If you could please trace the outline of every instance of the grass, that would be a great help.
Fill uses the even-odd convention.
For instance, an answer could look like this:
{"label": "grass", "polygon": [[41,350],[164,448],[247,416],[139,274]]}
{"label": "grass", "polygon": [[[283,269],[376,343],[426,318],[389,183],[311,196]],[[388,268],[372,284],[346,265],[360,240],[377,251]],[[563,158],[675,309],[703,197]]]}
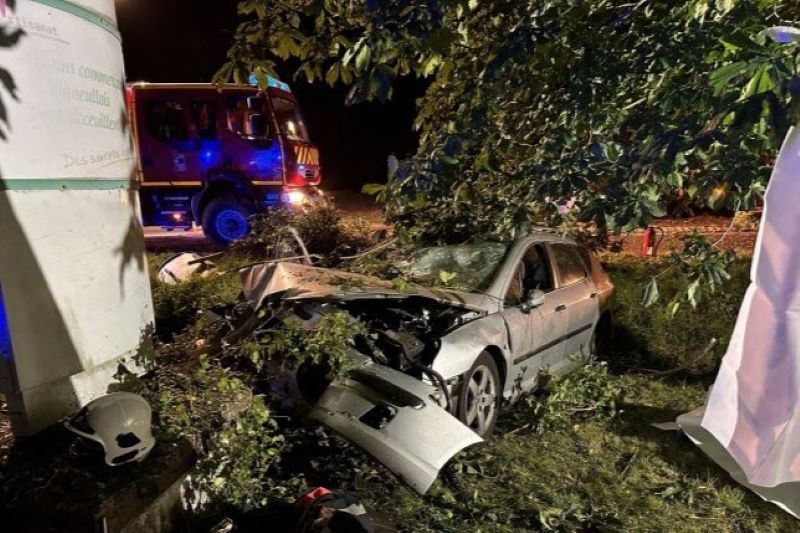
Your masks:
{"label": "grass", "polygon": [[[609,256],[605,263],[617,287],[612,341],[604,356],[609,366],[608,387],[621,388],[624,394],[615,414],[598,413],[580,418],[570,418],[556,429],[539,430],[542,398],[532,397],[504,411],[491,441],[461,454],[447,466],[429,494],[420,498],[358,450],[327,442],[307,451],[302,462],[309,485],[324,483],[356,493],[378,521],[404,531],[797,531],[797,521],[735,483],[680,433],[656,430],[650,424],[672,421],[680,414],[702,405],[730,335],[747,281],[748,261],[737,261],[725,290],[708,297],[695,309],[682,309],[674,319],[667,318],[664,305],[642,308],[640,294],[647,280],[663,270],[663,264]],[[200,294],[204,303],[231,299],[235,281],[203,280],[191,289],[155,287],[156,306],[169,329],[177,328],[174,308],[184,322],[201,307],[191,295]],[[679,272],[669,272],[658,279],[665,302],[684,283]],[[711,337],[719,339],[716,348],[701,356]],[[678,369],[660,377],[649,376],[647,371]]]}
{"label": "grass", "polygon": [[493,441],[461,456],[454,466],[462,472],[456,476],[446,476],[423,499],[393,482],[390,489],[375,487],[359,492],[369,509],[390,509],[391,521],[406,531],[576,531],[787,531],[796,529],[797,521],[730,481],[726,473],[713,464],[681,434],[653,429],[651,423],[674,420],[677,415],[702,404],[706,388],[699,383],[654,381],[640,376],[619,376],[631,400],[623,405],[623,412],[612,420],[578,423],[567,429],[537,433],[532,430],[513,431],[536,416],[519,405],[501,419]]}

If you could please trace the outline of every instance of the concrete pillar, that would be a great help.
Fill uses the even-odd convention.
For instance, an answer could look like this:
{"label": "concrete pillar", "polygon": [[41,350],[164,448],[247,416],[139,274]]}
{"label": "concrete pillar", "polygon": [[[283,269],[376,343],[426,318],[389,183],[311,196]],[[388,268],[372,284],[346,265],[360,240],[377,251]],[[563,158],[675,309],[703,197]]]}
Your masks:
{"label": "concrete pillar", "polygon": [[33,434],[106,392],[121,361],[132,371],[140,372],[136,355],[148,350],[153,318],[135,178],[133,153],[124,95],[124,71],[120,38],[116,25],[113,0],[19,0],[4,12],[0,1],[0,24],[8,30],[20,27],[25,33],[16,45],[0,48],[0,100],[7,110],[6,124],[0,115],[0,128],[7,140],[0,139],[0,375],[0,389],[6,396],[16,435]]}

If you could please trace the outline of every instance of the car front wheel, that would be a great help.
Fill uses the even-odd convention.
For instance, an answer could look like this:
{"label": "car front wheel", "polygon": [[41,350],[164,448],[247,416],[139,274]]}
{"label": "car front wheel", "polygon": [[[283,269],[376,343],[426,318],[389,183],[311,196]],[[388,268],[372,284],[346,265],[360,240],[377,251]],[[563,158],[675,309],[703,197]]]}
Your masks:
{"label": "car front wheel", "polygon": [[458,411],[460,420],[483,438],[487,438],[493,431],[498,415],[501,394],[499,373],[496,364],[489,353],[483,352],[477,359],[469,371],[465,374],[459,397]]}

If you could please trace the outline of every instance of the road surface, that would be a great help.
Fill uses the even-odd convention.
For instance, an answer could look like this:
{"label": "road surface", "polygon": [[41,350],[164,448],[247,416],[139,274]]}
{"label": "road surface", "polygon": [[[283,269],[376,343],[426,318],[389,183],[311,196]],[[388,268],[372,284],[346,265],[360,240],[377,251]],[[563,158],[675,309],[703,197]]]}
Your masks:
{"label": "road surface", "polygon": [[[189,230],[177,229],[168,231],[160,227],[146,227],[144,232],[147,252],[154,252],[174,251],[179,252],[187,251],[204,253],[216,251],[215,245],[206,238],[200,228]],[[333,198],[341,213],[343,219],[362,218],[371,225],[381,224],[383,220],[381,211],[375,203],[373,198],[356,191],[336,191],[332,192],[326,192],[326,196]]]}

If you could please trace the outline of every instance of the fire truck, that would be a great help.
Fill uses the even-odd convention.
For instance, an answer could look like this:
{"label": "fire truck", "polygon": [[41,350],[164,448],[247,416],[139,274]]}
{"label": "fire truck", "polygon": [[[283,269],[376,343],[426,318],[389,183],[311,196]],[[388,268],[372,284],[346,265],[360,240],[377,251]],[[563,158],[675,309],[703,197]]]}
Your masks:
{"label": "fire truck", "polygon": [[135,142],[143,221],[145,225],[179,229],[201,224],[206,236],[223,246],[248,235],[250,215],[272,206],[300,204],[318,197],[321,172],[318,150],[311,142],[295,97],[287,84],[270,77],[266,91],[253,86],[200,84],[131,83],[127,87],[127,99]]}

